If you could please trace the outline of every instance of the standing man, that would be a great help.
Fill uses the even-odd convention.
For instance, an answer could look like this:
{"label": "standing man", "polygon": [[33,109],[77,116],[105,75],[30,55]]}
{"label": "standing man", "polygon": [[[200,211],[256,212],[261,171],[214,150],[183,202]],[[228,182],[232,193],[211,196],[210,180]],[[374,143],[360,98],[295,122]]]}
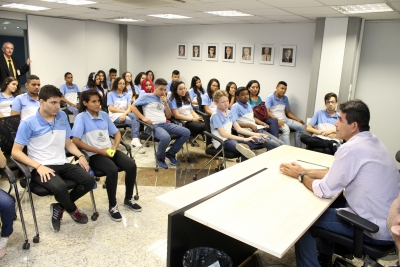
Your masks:
{"label": "standing man", "polygon": [[286,145],[290,145],[290,129],[296,130],[296,147],[301,147],[300,137],[304,131],[303,127],[304,121],[298,118],[291,112],[288,98],[285,94],[287,89],[287,83],[283,81],[280,81],[277,86],[275,92],[266,98],[265,103],[268,112],[269,118],[278,118],[278,124],[279,128],[282,132],[282,140]]}
{"label": "standing man", "polygon": [[[337,137],[347,141],[336,151],[334,161],[330,169],[317,170],[305,169],[296,163],[281,164],[280,171],[284,174],[295,178],[321,199],[331,198],[345,190],[345,197],[346,203],[340,207],[378,225],[380,230],[375,233],[364,233],[364,242],[377,245],[389,245],[393,243],[392,237],[386,226],[386,221],[392,202],[399,196],[400,186],[400,175],[392,157],[383,143],[369,131],[370,112],[366,104],[360,100],[352,100],[340,105],[340,112],[335,124]],[[307,231],[297,242],[295,246],[297,267],[332,266],[332,259],[334,243],[320,239],[318,241]],[[336,214],[337,209],[332,207],[327,209],[323,215],[315,222],[313,226],[350,237],[354,234],[352,225],[340,219]]]}
{"label": "standing man", "polygon": [[2,47],[3,53],[3,57],[0,57],[0,84],[3,84],[3,81],[8,77],[12,77],[16,79],[19,83],[19,77],[29,71],[30,60],[29,58],[27,59],[26,64],[21,67],[20,67],[18,62],[15,57],[11,57],[14,51],[14,46],[13,44],[9,42],[5,42]]}
{"label": "standing man", "polygon": [[11,116],[21,114],[21,121],[35,114],[40,106],[39,98],[40,84],[40,80],[38,76],[34,75],[31,75],[27,77],[25,85],[28,91],[25,93],[17,96],[14,100],[11,109]]}

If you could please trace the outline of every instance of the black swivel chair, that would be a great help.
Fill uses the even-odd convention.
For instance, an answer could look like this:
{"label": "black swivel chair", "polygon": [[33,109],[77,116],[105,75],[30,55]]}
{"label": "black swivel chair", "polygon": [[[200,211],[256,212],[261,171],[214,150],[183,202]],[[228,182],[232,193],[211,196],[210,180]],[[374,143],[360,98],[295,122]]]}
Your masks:
{"label": "black swivel chair", "polygon": [[[139,124],[140,122],[139,138],[140,140],[144,140],[144,146],[147,146],[148,142],[151,141],[153,142],[155,161],[156,167],[155,165],[155,170],[157,173],[159,169],[158,162],[156,154],[157,148],[156,150],[156,145],[155,143],[160,141],[154,136],[155,131],[154,126],[147,123],[139,119],[138,120]],[[182,160],[180,161],[185,162],[188,158],[188,146],[186,142],[186,146],[187,154],[186,159],[185,159],[183,151],[183,146],[182,149]],[[175,140],[179,138],[179,136],[175,134],[170,134],[171,141]],[[144,127],[149,127],[151,130],[151,134],[149,135],[144,131]],[[136,107],[139,111],[139,112],[143,114],[143,111],[141,106],[136,106]]]}
{"label": "black swivel chair", "polygon": [[[205,168],[213,159],[222,154],[223,159],[221,163],[215,168],[215,171],[219,171],[225,169],[226,167],[226,159],[233,159],[241,157],[241,154],[235,153],[229,151],[225,151],[224,148],[224,141],[218,137],[212,134],[211,133],[211,127],[210,120],[211,116],[205,113],[203,113],[199,111],[197,111],[203,118],[203,119],[205,123],[205,127],[206,131],[203,132],[206,136],[206,145],[205,154],[213,157],[200,169],[194,174],[193,179],[193,180],[197,180],[197,176],[199,172]],[[222,145],[221,149],[216,149],[212,144],[212,139],[216,140]]]}

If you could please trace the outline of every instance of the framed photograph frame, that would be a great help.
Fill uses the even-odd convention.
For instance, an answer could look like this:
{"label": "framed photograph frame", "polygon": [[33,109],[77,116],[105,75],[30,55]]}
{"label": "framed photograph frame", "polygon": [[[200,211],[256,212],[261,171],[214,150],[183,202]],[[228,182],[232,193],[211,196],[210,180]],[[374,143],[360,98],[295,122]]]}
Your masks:
{"label": "framed photograph frame", "polygon": [[202,59],[202,44],[200,43],[193,43],[192,42],[190,51],[191,56],[191,60],[197,60],[201,61]]}
{"label": "framed photograph frame", "polygon": [[219,46],[218,43],[207,43],[206,46],[205,57],[207,61],[218,61]]}
{"label": "framed photograph frame", "polygon": [[259,59],[259,63],[262,64],[273,65],[274,63],[275,45],[269,44],[260,44],[259,49],[260,47],[260,51],[259,55],[260,55]]}
{"label": "framed photograph frame", "polygon": [[236,49],[236,45],[233,43],[224,43],[222,47],[223,47],[222,54],[222,61],[225,62],[235,62]]}
{"label": "framed photograph frame", "polygon": [[242,63],[253,64],[254,62],[254,44],[243,44],[241,45],[240,54],[240,62]]}
{"label": "framed photograph frame", "polygon": [[177,58],[180,59],[187,59],[187,43],[177,43]]}
{"label": "framed photograph frame", "polygon": [[280,61],[280,65],[285,66],[289,66],[294,67],[296,63],[296,45],[281,45],[280,51],[281,49]]}

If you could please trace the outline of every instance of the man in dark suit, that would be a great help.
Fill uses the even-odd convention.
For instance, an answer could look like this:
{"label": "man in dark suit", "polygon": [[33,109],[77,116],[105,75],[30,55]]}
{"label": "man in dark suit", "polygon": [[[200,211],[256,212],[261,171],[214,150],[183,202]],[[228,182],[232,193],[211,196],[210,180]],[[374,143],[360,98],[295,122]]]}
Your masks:
{"label": "man in dark suit", "polygon": [[287,62],[292,63],[292,56],[291,58],[292,51],[291,49],[287,49],[285,52],[285,53],[282,59],[282,62]]}
{"label": "man in dark suit", "polygon": [[233,59],[232,52],[232,47],[228,46],[225,48],[225,59]]}
{"label": "man in dark suit", "polygon": [[29,58],[27,59],[26,64],[21,67],[19,65],[18,61],[13,57],[12,56],[14,50],[14,46],[13,44],[9,42],[5,42],[2,47],[3,53],[3,57],[0,56],[0,85],[2,84],[4,80],[8,77],[13,77],[19,81],[19,77],[29,71],[30,65],[29,67],[30,63],[31,62]]}

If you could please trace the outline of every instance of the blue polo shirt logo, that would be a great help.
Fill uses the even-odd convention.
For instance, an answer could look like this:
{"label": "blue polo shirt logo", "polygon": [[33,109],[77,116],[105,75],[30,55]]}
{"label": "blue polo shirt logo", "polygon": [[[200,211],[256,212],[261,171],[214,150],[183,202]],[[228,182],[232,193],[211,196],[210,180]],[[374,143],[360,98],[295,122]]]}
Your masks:
{"label": "blue polo shirt logo", "polygon": [[160,110],[164,110],[164,108],[162,104],[160,103],[157,104],[157,109]]}
{"label": "blue polo shirt logo", "polygon": [[104,135],[100,132],[99,131],[98,137],[99,138],[97,138],[99,142],[105,142],[107,140],[105,136],[104,138]]}

